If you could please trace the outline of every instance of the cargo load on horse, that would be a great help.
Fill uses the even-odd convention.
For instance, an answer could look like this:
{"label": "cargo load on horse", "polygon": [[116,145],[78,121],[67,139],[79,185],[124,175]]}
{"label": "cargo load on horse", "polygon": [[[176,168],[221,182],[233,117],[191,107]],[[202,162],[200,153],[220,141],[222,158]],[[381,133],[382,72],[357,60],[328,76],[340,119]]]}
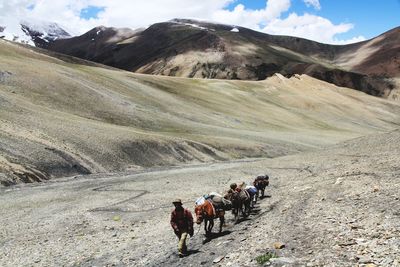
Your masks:
{"label": "cargo load on horse", "polygon": [[251,185],[247,185],[245,188],[245,190],[249,193],[251,200],[251,206],[253,209],[255,204],[256,204],[258,197],[258,190],[255,186]]}
{"label": "cargo load on horse", "polygon": [[212,191],[211,193],[204,195],[196,200],[195,205],[196,203],[196,206],[204,204],[206,200],[210,201],[213,205],[216,210],[222,210],[227,211],[232,209],[232,205],[231,201],[227,200],[228,199],[223,198],[223,196],[217,193],[213,192]]}
{"label": "cargo load on horse", "polygon": [[253,195],[257,193],[257,191],[258,191],[256,187],[251,185],[247,185],[245,188],[249,193]]}

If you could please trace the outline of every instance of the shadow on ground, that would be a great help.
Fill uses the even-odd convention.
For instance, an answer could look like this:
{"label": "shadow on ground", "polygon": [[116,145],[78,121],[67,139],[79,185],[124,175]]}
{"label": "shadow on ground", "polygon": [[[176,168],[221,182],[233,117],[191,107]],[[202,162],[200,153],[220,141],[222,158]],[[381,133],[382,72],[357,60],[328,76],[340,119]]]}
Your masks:
{"label": "shadow on ground", "polygon": [[220,233],[210,233],[207,237],[206,235],[206,239],[204,239],[202,243],[205,244],[215,239],[228,235],[232,233],[232,231],[226,230]]}

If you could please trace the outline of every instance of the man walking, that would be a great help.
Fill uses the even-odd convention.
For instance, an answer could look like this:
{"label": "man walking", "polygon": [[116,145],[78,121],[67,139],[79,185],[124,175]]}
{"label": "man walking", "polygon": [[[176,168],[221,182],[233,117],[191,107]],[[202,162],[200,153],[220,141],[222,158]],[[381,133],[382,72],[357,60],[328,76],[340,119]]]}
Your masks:
{"label": "man walking", "polygon": [[171,214],[171,219],[170,223],[175,233],[179,240],[178,249],[179,257],[184,257],[187,253],[187,248],[186,243],[187,235],[193,236],[194,231],[193,228],[193,218],[191,212],[183,207],[180,199],[175,199],[173,203],[175,207]]}

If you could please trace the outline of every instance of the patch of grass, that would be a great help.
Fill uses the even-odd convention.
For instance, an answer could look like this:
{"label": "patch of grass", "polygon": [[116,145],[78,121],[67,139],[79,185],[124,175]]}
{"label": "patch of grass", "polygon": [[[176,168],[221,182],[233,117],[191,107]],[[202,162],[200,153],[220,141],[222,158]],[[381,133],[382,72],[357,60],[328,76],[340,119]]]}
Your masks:
{"label": "patch of grass", "polygon": [[274,258],[278,258],[278,257],[275,253],[271,252],[267,252],[267,253],[261,255],[257,257],[256,256],[256,260],[258,264],[262,265],[267,262],[271,259]]}
{"label": "patch of grass", "polygon": [[117,222],[121,221],[121,216],[117,215],[112,218],[114,222],[115,221]]}

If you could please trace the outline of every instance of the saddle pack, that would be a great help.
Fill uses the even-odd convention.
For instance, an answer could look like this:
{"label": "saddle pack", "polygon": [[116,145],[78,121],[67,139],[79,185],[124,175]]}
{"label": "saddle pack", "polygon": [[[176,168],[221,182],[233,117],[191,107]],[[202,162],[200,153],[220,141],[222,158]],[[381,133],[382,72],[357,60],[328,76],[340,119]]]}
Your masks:
{"label": "saddle pack", "polygon": [[222,211],[220,210],[227,211],[232,209],[232,202],[224,198],[219,194],[214,192],[212,192],[212,193],[204,195],[196,200],[196,206],[201,205],[205,203],[205,201],[210,201],[211,203],[214,207],[216,211]]}

